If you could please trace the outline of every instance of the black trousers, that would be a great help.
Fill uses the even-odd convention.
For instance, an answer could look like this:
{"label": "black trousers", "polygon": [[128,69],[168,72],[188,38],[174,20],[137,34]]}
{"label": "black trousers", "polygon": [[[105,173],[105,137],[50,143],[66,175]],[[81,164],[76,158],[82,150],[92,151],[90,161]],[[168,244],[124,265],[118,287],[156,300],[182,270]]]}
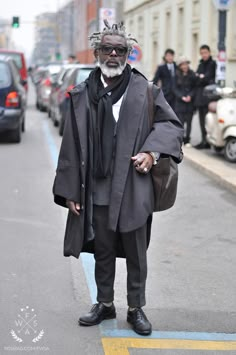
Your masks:
{"label": "black trousers", "polygon": [[177,115],[185,128],[186,125],[185,132],[185,137],[184,141],[185,143],[189,143],[190,139],[192,123],[193,112],[180,112],[182,113],[177,113]]}
{"label": "black trousers", "polygon": [[146,224],[137,230],[127,233],[123,233],[110,231],[107,227],[108,215],[108,206],[94,206],[94,218],[95,240],[95,278],[97,286],[97,302],[112,302],[114,298],[114,286],[116,262],[116,249],[119,238],[121,238],[125,253],[127,269],[127,302],[130,307],[140,307],[144,306],[146,302],[145,297],[145,289],[147,274],[147,259],[146,255],[147,247],[146,235],[147,231]]}
{"label": "black trousers", "polygon": [[206,142],[206,136],[207,134],[205,126],[206,115],[208,111],[208,106],[201,106],[203,107],[198,107],[199,113],[199,120],[201,132],[202,138],[202,142]]}

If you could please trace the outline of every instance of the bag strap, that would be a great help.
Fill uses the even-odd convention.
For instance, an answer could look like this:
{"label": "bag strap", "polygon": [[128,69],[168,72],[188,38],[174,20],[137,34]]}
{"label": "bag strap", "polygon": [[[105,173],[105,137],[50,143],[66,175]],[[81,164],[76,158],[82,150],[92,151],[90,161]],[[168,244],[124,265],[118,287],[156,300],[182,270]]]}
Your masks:
{"label": "bag strap", "polygon": [[153,84],[152,82],[148,82],[147,94],[148,98],[148,113],[150,125],[151,128],[153,126],[154,116],[154,106],[153,89]]}

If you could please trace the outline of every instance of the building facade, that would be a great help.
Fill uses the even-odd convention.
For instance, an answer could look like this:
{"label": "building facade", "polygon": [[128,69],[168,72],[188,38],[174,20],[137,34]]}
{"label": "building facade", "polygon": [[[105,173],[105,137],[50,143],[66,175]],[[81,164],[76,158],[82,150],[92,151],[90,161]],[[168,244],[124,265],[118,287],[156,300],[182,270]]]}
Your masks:
{"label": "building facade", "polygon": [[115,15],[115,20],[119,22],[123,20],[123,1],[119,0],[74,0],[74,4],[76,17],[75,32],[75,49],[78,60],[82,63],[94,63],[94,58],[93,51],[90,46],[88,39],[89,34],[93,33],[99,28],[100,12],[100,8],[111,8],[115,9],[116,17]]}
{"label": "building facade", "polygon": [[12,40],[12,29],[9,23],[9,21],[4,19],[0,18],[0,48],[13,48],[14,46]]}
{"label": "building facade", "polygon": [[[147,76],[151,80],[157,67],[162,61],[164,52],[166,48],[173,48],[176,53],[176,58],[182,55],[187,56],[191,61],[191,65],[194,70],[197,68],[199,57],[199,47],[203,44],[207,44],[211,47],[213,56],[216,60],[217,55],[218,29],[218,12],[215,7],[212,0],[128,0],[124,2],[124,15],[126,27],[137,39],[142,50],[142,58],[138,66]],[[226,72],[226,85],[233,86],[233,80],[236,80],[236,27],[235,23],[236,13],[236,1],[234,1],[230,9],[227,13],[227,23],[226,46],[227,57]]]}
{"label": "building facade", "polygon": [[33,60],[35,64],[44,64],[49,62],[55,60],[56,53],[59,51],[59,44],[60,38],[59,40],[58,21],[58,15],[55,13],[42,13],[36,17],[35,26],[35,46],[33,54]]}

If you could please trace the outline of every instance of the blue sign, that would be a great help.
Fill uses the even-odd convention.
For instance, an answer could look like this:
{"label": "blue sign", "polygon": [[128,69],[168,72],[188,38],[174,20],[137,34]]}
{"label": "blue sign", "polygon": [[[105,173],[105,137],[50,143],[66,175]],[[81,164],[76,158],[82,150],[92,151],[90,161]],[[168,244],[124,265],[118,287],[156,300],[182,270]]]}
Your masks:
{"label": "blue sign", "polygon": [[139,46],[138,45],[134,45],[132,51],[129,56],[128,58],[128,62],[131,63],[137,62],[141,60],[142,56],[142,52]]}

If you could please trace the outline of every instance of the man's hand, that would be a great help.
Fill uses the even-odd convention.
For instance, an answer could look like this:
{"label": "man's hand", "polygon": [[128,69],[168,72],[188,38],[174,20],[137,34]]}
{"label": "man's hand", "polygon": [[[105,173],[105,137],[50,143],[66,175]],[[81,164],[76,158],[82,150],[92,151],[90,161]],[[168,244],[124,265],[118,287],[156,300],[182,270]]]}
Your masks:
{"label": "man's hand", "polygon": [[80,204],[73,201],[67,200],[66,199],[66,204],[70,211],[75,214],[75,215],[80,216]]}
{"label": "man's hand", "polygon": [[134,166],[139,173],[147,174],[150,170],[152,167],[153,163],[153,159],[151,155],[147,153],[140,153],[135,156],[131,158],[133,160],[134,164]]}

